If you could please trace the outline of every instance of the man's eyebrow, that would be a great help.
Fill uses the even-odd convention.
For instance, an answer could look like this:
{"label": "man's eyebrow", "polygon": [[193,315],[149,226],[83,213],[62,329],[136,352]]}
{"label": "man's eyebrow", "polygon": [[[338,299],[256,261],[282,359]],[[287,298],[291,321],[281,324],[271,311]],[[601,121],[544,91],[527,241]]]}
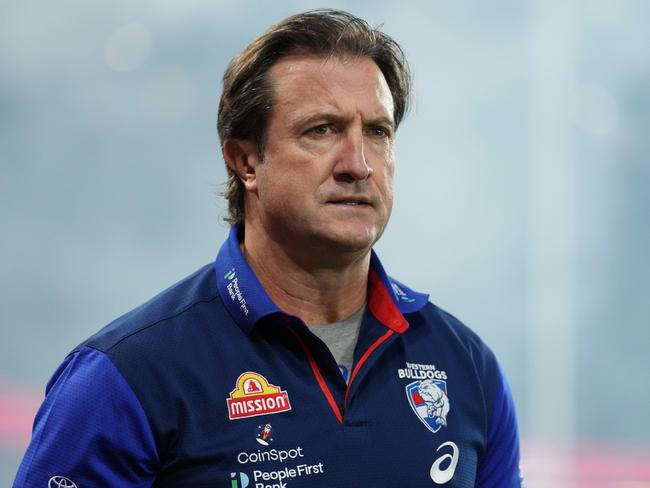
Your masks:
{"label": "man's eyebrow", "polygon": [[[342,116],[334,113],[324,112],[320,112],[296,118],[291,124],[291,128],[300,128],[318,123],[332,123],[341,125],[348,121],[348,118]],[[381,116],[380,117],[372,118],[364,123],[364,125],[369,126],[386,125],[393,131],[395,124],[391,117]]]}
{"label": "man's eyebrow", "polygon": [[367,121],[365,125],[374,126],[378,126],[383,125],[387,126],[392,130],[394,130],[395,126],[393,119],[389,117],[383,116],[379,116],[381,117],[374,118]]}
{"label": "man's eyebrow", "polygon": [[313,124],[326,122],[328,123],[343,124],[347,119],[337,114],[326,112],[318,112],[312,114],[299,117],[291,123],[291,128],[299,128]]}

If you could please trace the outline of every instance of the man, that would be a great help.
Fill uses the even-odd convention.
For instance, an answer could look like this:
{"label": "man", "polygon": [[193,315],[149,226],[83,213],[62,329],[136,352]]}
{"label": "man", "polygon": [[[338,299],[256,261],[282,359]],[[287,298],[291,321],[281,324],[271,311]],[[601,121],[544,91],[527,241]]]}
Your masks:
{"label": "man", "polygon": [[383,233],[391,212],[395,133],[408,105],[410,78],[403,52],[392,39],[345,12],[312,11],[285,19],[252,43],[226,70],[217,124],[230,177],[227,190],[232,230],[215,261],[111,324],[72,351],[48,385],[46,399],[36,419],[33,437],[14,487],[312,487],[392,487],[396,486],[519,487],[517,423],[509,390],[492,353],[471,331],[416,292],[388,277],[371,248]]}

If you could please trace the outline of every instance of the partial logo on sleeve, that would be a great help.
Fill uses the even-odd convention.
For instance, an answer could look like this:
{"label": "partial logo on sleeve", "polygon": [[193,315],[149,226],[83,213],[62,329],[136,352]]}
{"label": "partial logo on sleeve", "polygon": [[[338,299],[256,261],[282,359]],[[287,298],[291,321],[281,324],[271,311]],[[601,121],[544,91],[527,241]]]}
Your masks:
{"label": "partial logo on sleeve", "polygon": [[436,433],[443,427],[447,427],[447,419],[450,409],[447,386],[447,375],[445,371],[439,370],[433,365],[406,363],[406,368],[398,370],[398,378],[417,379],[406,385],[405,389],[408,402],[416,416],[432,433]]}
{"label": "partial logo on sleeve", "polygon": [[77,488],[77,485],[71,480],[63,476],[52,476],[48,481],[48,488]]}
{"label": "partial logo on sleeve", "polygon": [[250,417],[284,412],[292,409],[287,392],[276,386],[269,383],[265,377],[258,373],[248,371],[241,374],[237,379],[235,389],[231,391],[227,400],[229,419],[232,420]]}

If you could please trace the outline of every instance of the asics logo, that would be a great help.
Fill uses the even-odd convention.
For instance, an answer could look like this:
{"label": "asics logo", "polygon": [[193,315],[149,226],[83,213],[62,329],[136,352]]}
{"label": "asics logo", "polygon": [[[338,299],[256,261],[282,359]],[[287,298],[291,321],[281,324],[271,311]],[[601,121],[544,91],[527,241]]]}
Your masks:
{"label": "asics logo", "polygon": [[[440,485],[445,484],[451,480],[455,472],[459,458],[459,448],[454,442],[445,442],[438,447],[436,451],[440,451],[444,447],[451,447],[451,453],[445,453],[434,461],[430,470],[430,477],[434,483]],[[442,467],[443,463],[448,462],[445,467]]]}

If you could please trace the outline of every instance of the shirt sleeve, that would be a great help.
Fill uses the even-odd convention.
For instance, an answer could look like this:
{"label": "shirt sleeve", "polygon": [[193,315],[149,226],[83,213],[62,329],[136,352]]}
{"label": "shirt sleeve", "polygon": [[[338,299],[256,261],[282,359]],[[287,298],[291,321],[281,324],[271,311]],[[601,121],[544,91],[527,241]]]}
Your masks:
{"label": "shirt sleeve", "polygon": [[514,404],[509,386],[501,370],[497,369],[498,376],[495,401],[488,429],[487,442],[487,448],[477,476],[476,488],[523,488],[523,481],[519,466],[520,458],[517,422]]}
{"label": "shirt sleeve", "polygon": [[154,480],[159,464],[155,441],[147,418],[140,403],[130,386],[107,355],[94,349],[86,347],[68,357],[55,373],[48,385],[45,399],[36,416],[31,442],[19,468],[12,488],[46,488],[54,477],[55,486],[106,487],[110,486],[130,488],[150,487]]}

